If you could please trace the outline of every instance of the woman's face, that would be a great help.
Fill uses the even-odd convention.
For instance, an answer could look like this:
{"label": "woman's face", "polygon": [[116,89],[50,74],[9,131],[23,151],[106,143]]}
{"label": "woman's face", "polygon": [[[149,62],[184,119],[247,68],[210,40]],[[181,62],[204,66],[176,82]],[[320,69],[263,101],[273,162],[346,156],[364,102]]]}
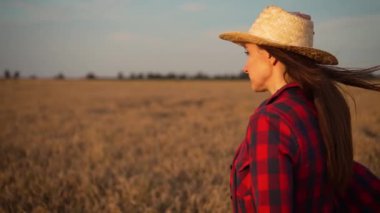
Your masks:
{"label": "woman's face", "polygon": [[248,74],[250,79],[251,87],[254,91],[259,92],[267,91],[269,86],[270,86],[273,74],[273,60],[269,53],[265,50],[260,48],[254,44],[247,43],[245,46],[247,56],[247,60],[245,66],[243,67],[243,71]]}

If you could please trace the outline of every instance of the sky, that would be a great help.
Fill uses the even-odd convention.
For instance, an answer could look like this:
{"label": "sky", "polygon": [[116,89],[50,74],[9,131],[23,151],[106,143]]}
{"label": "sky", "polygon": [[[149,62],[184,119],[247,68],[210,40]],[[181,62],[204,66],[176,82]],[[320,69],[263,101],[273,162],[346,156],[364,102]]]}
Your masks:
{"label": "sky", "polygon": [[156,72],[164,73],[193,74],[200,72],[211,75],[220,74],[235,74],[239,73],[245,61],[244,49],[234,44],[218,39],[220,32],[237,31],[247,32],[253,22],[264,7],[270,5],[277,5],[289,11],[300,11],[311,15],[314,25],[314,47],[325,50],[337,56],[341,67],[366,67],[380,64],[380,0],[240,0],[205,0],[201,1],[183,0],[0,0],[0,70],[20,71],[22,76],[52,77],[62,72],[65,76],[80,77],[92,72],[99,76],[116,76],[120,71],[124,74]]}

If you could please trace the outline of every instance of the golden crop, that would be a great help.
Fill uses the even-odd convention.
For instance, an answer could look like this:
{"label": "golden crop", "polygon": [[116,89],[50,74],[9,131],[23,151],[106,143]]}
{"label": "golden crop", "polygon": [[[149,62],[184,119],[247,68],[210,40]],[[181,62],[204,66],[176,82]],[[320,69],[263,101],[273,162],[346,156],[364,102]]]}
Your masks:
{"label": "golden crop", "polygon": [[[249,115],[270,94],[266,93],[253,93],[246,81],[133,81],[31,80],[9,81],[2,80],[0,84],[0,212],[226,212],[230,212],[229,183],[229,168],[235,149],[244,137]],[[352,108],[353,134],[355,146],[355,159],[369,167],[376,175],[380,176],[380,94],[360,89],[346,88],[356,98],[357,112]]]}

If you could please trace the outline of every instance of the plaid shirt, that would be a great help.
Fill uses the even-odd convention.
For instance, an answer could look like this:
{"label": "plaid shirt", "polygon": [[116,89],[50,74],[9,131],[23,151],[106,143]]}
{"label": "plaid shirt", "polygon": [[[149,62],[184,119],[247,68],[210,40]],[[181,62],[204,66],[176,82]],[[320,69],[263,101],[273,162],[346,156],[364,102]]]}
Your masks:
{"label": "plaid shirt", "polygon": [[240,145],[235,154],[231,168],[230,184],[233,212],[336,212],[341,210],[345,212],[353,209],[362,210],[365,206],[370,213],[372,210],[380,212],[380,181],[360,164],[354,163],[354,177],[348,191],[347,195],[340,197],[334,195],[332,188],[328,183],[325,150],[321,133],[319,129],[316,109],[311,98],[305,95],[298,83],[291,83],[284,86],[260,105],[250,119],[245,138]]}

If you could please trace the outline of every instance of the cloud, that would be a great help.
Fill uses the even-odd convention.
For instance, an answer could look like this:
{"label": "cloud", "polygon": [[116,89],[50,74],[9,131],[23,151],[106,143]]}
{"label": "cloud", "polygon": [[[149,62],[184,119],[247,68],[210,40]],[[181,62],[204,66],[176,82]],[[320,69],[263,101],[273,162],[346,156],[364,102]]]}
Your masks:
{"label": "cloud", "polygon": [[166,48],[171,45],[171,40],[161,37],[148,34],[140,33],[136,33],[128,31],[113,31],[115,32],[111,32],[106,35],[106,39],[113,44],[116,45],[117,48],[121,48],[128,47],[129,49],[134,48],[142,49],[146,48],[151,49],[153,48],[159,50],[163,48]]}
{"label": "cloud", "polygon": [[133,40],[134,36],[133,35],[129,33],[124,33],[125,32],[121,33],[113,33],[109,35],[109,39],[112,41],[121,42],[127,42]]}
{"label": "cloud", "polygon": [[22,22],[59,22],[89,20],[100,20],[104,19],[109,20],[117,20],[124,14],[130,1],[126,0],[110,0],[105,3],[103,0],[80,1],[75,3],[67,1],[36,2],[36,1],[31,2],[23,0],[14,0],[3,5],[6,7],[18,11],[22,16],[18,19],[22,19]]}
{"label": "cloud", "polygon": [[181,10],[189,12],[198,12],[202,11],[206,9],[206,5],[199,3],[191,2],[187,2],[189,3],[182,4],[180,7]]}

